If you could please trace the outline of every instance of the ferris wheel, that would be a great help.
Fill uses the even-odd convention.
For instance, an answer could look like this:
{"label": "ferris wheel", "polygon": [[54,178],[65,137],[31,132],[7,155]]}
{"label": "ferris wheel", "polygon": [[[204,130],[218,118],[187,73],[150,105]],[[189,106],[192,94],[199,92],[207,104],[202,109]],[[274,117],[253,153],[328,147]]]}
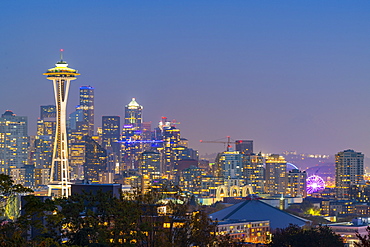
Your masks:
{"label": "ferris wheel", "polygon": [[311,194],[322,190],[325,189],[325,183],[323,179],[319,176],[315,175],[311,175],[313,176],[308,177],[306,181],[307,189],[306,189],[308,194]]}

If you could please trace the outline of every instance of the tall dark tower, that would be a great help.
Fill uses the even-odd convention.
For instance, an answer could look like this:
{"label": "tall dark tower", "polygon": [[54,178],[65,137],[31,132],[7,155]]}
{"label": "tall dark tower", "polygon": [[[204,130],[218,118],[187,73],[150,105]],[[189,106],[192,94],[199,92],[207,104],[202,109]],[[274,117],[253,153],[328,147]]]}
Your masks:
{"label": "tall dark tower", "polygon": [[83,114],[83,121],[86,126],[85,127],[89,136],[93,136],[94,132],[94,88],[90,86],[81,86],[80,89],[80,103],[78,107],[77,108],[78,110],[82,110]]}
{"label": "tall dark tower", "polygon": [[112,143],[119,141],[120,137],[120,116],[102,116],[102,141],[103,147],[107,149],[107,148],[112,147]]}
{"label": "tall dark tower", "polygon": [[51,195],[52,188],[61,191],[58,196],[68,197],[70,193],[70,177],[69,170],[68,149],[68,145],[66,125],[66,109],[69,89],[71,81],[77,79],[76,76],[80,75],[75,69],[69,68],[67,63],[64,61],[61,52],[61,61],[57,62],[54,68],[49,69],[42,75],[46,75],[48,80],[53,80],[54,92],[56,103],[56,127],[53,151],[52,165],[49,188],[49,195]]}

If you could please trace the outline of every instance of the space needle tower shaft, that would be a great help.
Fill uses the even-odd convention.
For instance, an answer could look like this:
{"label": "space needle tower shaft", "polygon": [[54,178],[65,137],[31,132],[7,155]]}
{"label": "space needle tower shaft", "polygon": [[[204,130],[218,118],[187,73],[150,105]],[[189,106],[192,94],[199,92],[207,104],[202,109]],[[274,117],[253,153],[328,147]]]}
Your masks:
{"label": "space needle tower shaft", "polygon": [[68,197],[70,193],[69,185],[70,181],[68,154],[68,143],[66,125],[66,109],[69,89],[71,81],[77,79],[76,76],[80,75],[77,70],[68,67],[68,64],[63,59],[62,54],[63,50],[61,50],[61,60],[55,64],[55,68],[48,69],[46,73],[47,79],[53,81],[54,91],[56,106],[56,126],[52,160],[52,165],[50,175],[49,194],[51,190],[50,188],[59,189],[59,195],[63,197]]}

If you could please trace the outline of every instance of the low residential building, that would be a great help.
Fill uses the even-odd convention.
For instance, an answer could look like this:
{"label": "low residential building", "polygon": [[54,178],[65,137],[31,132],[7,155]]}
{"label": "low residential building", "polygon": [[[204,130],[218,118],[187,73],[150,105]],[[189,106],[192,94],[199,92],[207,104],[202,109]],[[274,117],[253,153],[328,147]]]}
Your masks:
{"label": "low residential building", "polygon": [[270,233],[269,220],[255,221],[251,221],[239,220],[241,221],[233,220],[224,221],[218,222],[218,228],[217,226],[218,234],[222,235],[229,234],[231,238],[236,239],[240,242],[251,243],[267,243],[271,237]]}

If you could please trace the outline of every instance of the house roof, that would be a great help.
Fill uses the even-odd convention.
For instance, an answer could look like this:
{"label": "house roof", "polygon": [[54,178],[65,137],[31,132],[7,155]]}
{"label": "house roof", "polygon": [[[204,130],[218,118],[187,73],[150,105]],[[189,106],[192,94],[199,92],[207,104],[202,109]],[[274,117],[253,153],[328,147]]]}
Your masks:
{"label": "house roof", "polygon": [[248,221],[259,220],[269,220],[271,229],[281,228],[285,228],[289,226],[289,224],[295,224],[299,226],[303,226],[310,221],[293,215],[278,209],[263,202],[259,200],[247,200],[234,205],[221,210],[210,215],[213,220],[223,221],[232,220],[244,220]]}

